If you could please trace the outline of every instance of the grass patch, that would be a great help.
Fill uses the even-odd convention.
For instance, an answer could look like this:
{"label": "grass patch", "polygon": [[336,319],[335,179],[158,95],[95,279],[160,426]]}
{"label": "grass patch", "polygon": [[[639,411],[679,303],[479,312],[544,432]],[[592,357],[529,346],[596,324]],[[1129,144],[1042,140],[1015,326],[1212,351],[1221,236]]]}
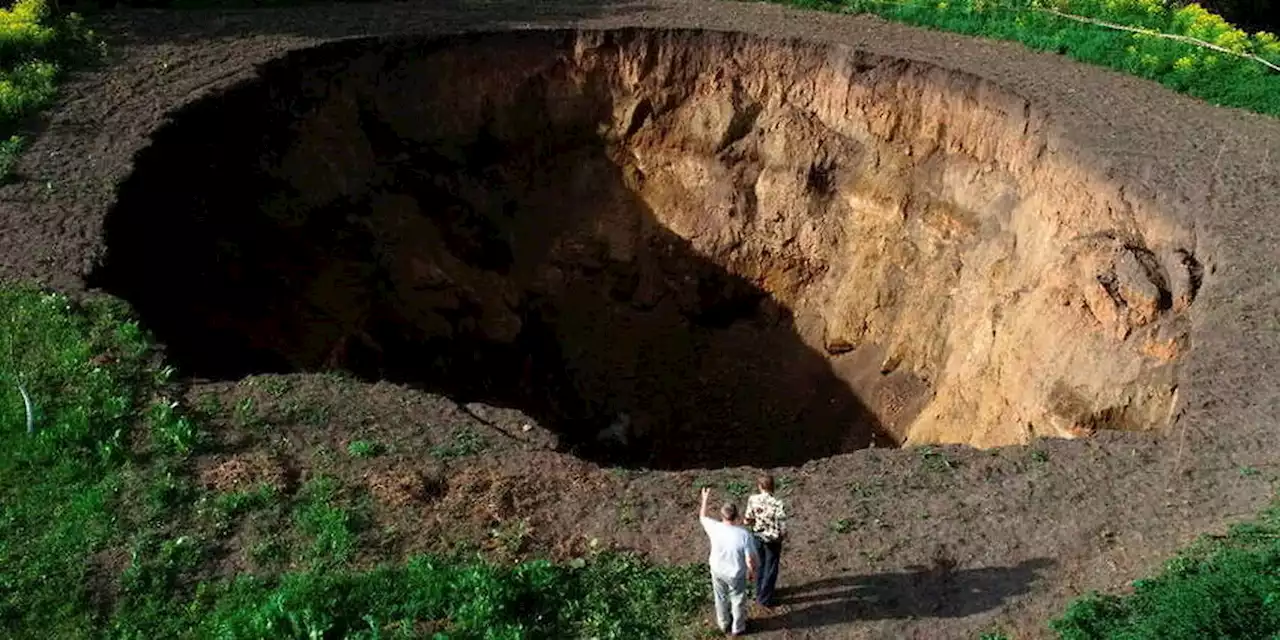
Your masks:
{"label": "grass patch", "polygon": [[[559,566],[543,561],[499,565],[476,557],[432,557],[361,572],[350,565],[366,541],[371,505],[368,497],[324,476],[312,478],[292,497],[266,484],[226,495],[212,492],[194,481],[191,455],[200,451],[200,411],[190,411],[167,398],[170,374],[124,305],[110,298],[80,303],[30,287],[0,285],[0,546],[0,637],[11,638],[199,638],[396,637],[507,638],[543,637],[668,638],[704,600],[704,567],[661,568],[633,556],[598,556]],[[244,552],[259,574],[220,579],[217,568],[224,545],[240,531],[256,531]],[[494,541],[504,555],[519,555],[530,532],[525,522],[496,531]],[[484,445],[463,432],[449,444],[451,454],[471,455]],[[33,401],[35,431],[29,435],[20,385]],[[301,560],[304,572],[280,573]]]}
{"label": "grass patch", "polygon": [[52,103],[56,95],[56,86],[66,68],[98,58],[102,55],[101,43],[76,14],[57,15],[45,0],[19,0],[6,9],[0,9],[0,182],[8,180],[19,156],[26,146],[21,130],[25,121]]}
{"label": "grass patch", "polygon": [[368,518],[362,506],[341,498],[337,481],[331,477],[321,476],[311,481],[303,487],[295,515],[299,531],[309,540],[307,559],[318,567],[340,566],[352,559],[358,546],[360,533],[368,526]]}
{"label": "grass patch", "polygon": [[921,447],[920,453],[922,464],[925,469],[932,472],[939,472],[952,471],[957,467],[957,463],[952,460],[945,452],[936,450],[929,446]]}
{"label": "grass patch", "polygon": [[1064,54],[1072,58],[1158,82],[1172,89],[1218,105],[1235,107],[1280,117],[1280,74],[1256,61],[1175,40],[1088,24],[1057,15],[1053,11],[1156,32],[1199,39],[1237,54],[1254,55],[1273,64],[1280,64],[1280,42],[1274,34],[1263,32],[1248,34],[1197,4],[1183,4],[1162,0],[891,0],[771,0],[801,7],[848,13],[869,13],[907,24],[981,37],[1019,42],[1035,50]]}
{"label": "grass patch", "polygon": [[263,484],[253,490],[236,492],[219,495],[215,500],[215,505],[218,510],[230,517],[235,517],[254,510],[263,509],[281,500],[280,492],[274,486]]}
{"label": "grass patch", "polygon": [[1099,638],[1159,638],[1163,640],[1198,640],[1206,638],[1269,639],[1280,635],[1280,506],[1274,506],[1253,522],[1233,527],[1226,536],[1205,537],[1168,563],[1158,576],[1133,582],[1133,594],[1122,596],[1091,593],[1071,604],[1062,617],[1051,621],[1050,626],[1064,640],[1081,640]]}
{"label": "grass patch", "polygon": [[489,445],[482,436],[469,428],[462,428],[453,433],[450,441],[432,447],[430,451],[433,456],[442,459],[451,459],[474,455],[484,450]]}
{"label": "grass patch", "polygon": [[260,429],[266,426],[267,422],[265,417],[258,409],[254,398],[250,397],[243,397],[236,402],[232,410],[232,424],[245,429],[254,430]]}
{"label": "grass patch", "polygon": [[382,446],[376,442],[364,440],[356,440],[349,443],[347,449],[348,455],[354,458],[368,458],[378,456],[382,451]]}
{"label": "grass patch", "polygon": [[830,526],[832,532],[839,534],[845,534],[851,532],[856,528],[856,524],[854,520],[850,518],[841,518],[833,521]]}
{"label": "grass patch", "polygon": [[414,637],[487,638],[665,638],[704,601],[704,578],[701,567],[656,568],[631,555],[602,555],[576,567],[533,561],[509,567],[480,562],[422,556],[400,567],[385,567],[362,573],[318,572],[287,574],[275,581],[244,577],[206,596],[212,603],[194,602],[191,608],[201,621],[199,636],[224,638],[343,637],[347,638]]}
{"label": "grass patch", "polygon": [[728,494],[739,500],[745,499],[751,492],[753,488],[752,484],[746,481],[740,480],[731,480],[725,484],[725,489]]}
{"label": "grass patch", "polygon": [[490,530],[490,536],[493,544],[505,558],[516,558],[526,551],[532,532],[527,519],[521,518],[504,521]]}
{"label": "grass patch", "polygon": [[[25,637],[38,631],[41,637],[84,637],[94,625],[86,586],[91,557],[113,539],[116,525],[112,507],[122,484],[118,471],[125,458],[125,436],[146,393],[144,370],[150,346],[138,326],[125,318],[120,307],[103,303],[76,305],[63,296],[25,287],[0,287],[0,499],[0,636]],[[27,416],[17,386],[21,384],[33,401],[35,433],[27,434]]]}

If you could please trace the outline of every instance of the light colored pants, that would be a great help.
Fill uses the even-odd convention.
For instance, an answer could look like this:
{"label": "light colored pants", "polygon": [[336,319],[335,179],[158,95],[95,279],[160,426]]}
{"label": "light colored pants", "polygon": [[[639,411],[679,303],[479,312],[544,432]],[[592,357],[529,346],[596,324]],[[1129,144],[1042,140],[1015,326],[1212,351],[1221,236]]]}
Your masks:
{"label": "light colored pants", "polygon": [[711,576],[715,602],[717,626],[723,631],[730,631],[730,617],[732,613],[732,633],[744,633],[747,619],[746,596],[746,583],[745,576],[740,576],[735,579],[725,579],[712,572]]}

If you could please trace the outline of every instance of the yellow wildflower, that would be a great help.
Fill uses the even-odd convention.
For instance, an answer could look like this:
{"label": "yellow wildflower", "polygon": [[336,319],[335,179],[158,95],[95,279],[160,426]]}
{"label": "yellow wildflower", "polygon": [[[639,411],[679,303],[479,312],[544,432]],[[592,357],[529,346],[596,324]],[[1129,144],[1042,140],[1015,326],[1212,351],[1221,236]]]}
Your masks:
{"label": "yellow wildflower", "polygon": [[1237,53],[1243,52],[1247,49],[1249,42],[1248,36],[1243,31],[1237,30],[1230,30],[1223,33],[1219,34],[1213,43],[1221,47]]}

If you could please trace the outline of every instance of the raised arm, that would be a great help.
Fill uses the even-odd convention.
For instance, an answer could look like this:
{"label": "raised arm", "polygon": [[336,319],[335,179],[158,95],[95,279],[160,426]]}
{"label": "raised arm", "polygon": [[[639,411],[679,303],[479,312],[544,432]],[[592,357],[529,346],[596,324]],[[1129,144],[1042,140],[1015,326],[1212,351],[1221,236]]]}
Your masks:
{"label": "raised arm", "polygon": [[703,487],[700,492],[701,501],[700,506],[699,515],[699,519],[708,517],[708,503],[711,489],[708,487]]}

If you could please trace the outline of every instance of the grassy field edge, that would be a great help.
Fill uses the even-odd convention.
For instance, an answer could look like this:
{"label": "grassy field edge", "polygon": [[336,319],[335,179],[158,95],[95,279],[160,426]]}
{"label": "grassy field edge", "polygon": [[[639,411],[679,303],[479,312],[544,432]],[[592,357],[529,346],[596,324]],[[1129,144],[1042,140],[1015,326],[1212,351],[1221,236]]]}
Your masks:
{"label": "grassy field edge", "polygon": [[[0,508],[0,636],[15,638],[165,638],[430,637],[505,639],[577,637],[662,638],[688,628],[707,596],[701,566],[659,566],[630,553],[600,549],[560,565],[537,559],[496,559],[473,549],[448,556],[417,556],[398,564],[353,568],[367,519],[367,498],[321,474],[294,491],[265,486],[231,492],[214,490],[196,482],[190,462],[208,443],[198,408],[183,405],[181,392],[151,339],[121,301],[105,296],[78,302],[57,293],[12,283],[0,285]],[[247,518],[270,520],[280,531],[258,550],[277,569],[223,576],[217,571],[217,550]]]}
{"label": "grassy field edge", "polygon": [[[803,8],[852,14],[871,14],[905,24],[974,36],[1022,43],[1031,49],[1062,54],[1077,60],[1158,82],[1172,89],[1216,105],[1239,108],[1272,116],[1280,116],[1280,72],[1266,65],[1280,65],[1280,43],[1274,33],[1262,32],[1248,34],[1197,4],[1178,5],[1166,0],[763,0]],[[1109,23],[1143,31],[1139,33],[1084,22],[1080,19]],[[1203,41],[1217,50],[1153,34]]]}

